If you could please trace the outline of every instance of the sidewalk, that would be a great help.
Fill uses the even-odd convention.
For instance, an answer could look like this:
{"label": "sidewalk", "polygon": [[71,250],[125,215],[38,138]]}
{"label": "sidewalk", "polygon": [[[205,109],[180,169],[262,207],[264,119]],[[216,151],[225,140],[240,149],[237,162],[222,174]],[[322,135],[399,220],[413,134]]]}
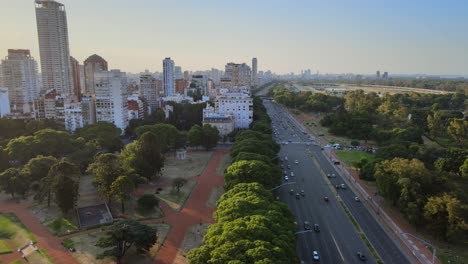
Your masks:
{"label": "sidewalk", "polygon": [[[337,168],[343,179],[347,180],[349,185],[368,202],[370,212],[375,214],[379,217],[375,217],[389,232],[393,238],[397,240],[409,254],[413,256],[415,261],[424,264],[428,264],[432,263],[432,253],[423,243],[407,234],[415,233],[414,229],[403,219],[390,209],[377,202],[375,198],[373,199],[375,192],[365,185],[359,177],[359,175],[348,167],[343,165],[334,167]],[[304,127],[301,120],[289,112],[290,111],[282,106],[284,110],[288,112],[290,116],[304,131],[307,131],[315,136],[316,142],[323,146],[329,142],[324,142],[309,129]],[[340,159],[332,152],[325,156],[331,164],[333,159],[338,160]],[[436,258],[434,263],[440,263],[440,261]]]}

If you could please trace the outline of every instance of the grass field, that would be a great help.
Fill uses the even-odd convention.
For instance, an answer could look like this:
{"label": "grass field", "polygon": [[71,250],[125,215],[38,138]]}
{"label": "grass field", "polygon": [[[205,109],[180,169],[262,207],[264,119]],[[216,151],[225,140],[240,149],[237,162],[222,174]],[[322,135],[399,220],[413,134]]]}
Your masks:
{"label": "grass field", "polygon": [[13,251],[12,249],[6,241],[2,240],[0,240],[0,255],[5,254],[12,253]]}
{"label": "grass field", "polygon": [[170,187],[169,186],[165,188],[157,194],[155,194],[158,198],[165,202],[172,208],[178,210],[180,210],[183,206],[190,195],[197,182],[193,180],[188,180],[186,184],[185,185],[181,187],[179,192],[177,192],[177,190]]}
{"label": "grass field", "polygon": [[364,158],[368,160],[369,161],[373,161],[375,158],[374,154],[369,153],[361,151],[360,151],[338,150],[334,152],[336,153],[336,154],[339,158],[343,162],[350,167],[354,167],[354,164],[360,161],[360,160]]}
{"label": "grass field", "polygon": [[37,240],[31,232],[25,228],[18,218],[12,213],[2,213],[0,216],[0,238],[10,239],[16,247],[21,247],[27,244],[32,240],[36,244]]}
{"label": "grass field", "polygon": [[76,232],[79,230],[76,224],[71,221],[68,219],[61,217],[60,217],[50,222],[45,224],[46,228],[53,234],[56,236],[61,236]]}

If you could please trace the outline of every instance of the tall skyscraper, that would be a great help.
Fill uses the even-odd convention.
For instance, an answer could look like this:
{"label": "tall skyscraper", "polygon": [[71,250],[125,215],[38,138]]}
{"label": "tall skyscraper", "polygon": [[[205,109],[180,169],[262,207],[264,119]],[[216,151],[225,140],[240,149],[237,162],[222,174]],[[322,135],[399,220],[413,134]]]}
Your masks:
{"label": "tall skyscraper", "polygon": [[84,65],[85,87],[85,94],[90,95],[95,94],[95,73],[109,70],[108,69],[108,64],[106,60],[105,60],[100,56],[96,54],[93,54],[84,61]]}
{"label": "tall skyscraper", "polygon": [[140,83],[139,92],[140,96],[144,98],[150,108],[150,110],[149,108],[150,113],[156,111],[156,110],[159,106],[159,95],[158,95],[156,79],[150,74],[148,73],[149,74],[144,74],[140,75]]}
{"label": "tall skyscraper", "polygon": [[376,71],[376,78],[379,79],[380,79],[380,71]]}
{"label": "tall skyscraper", "polygon": [[252,78],[253,84],[256,84],[257,80],[257,72],[258,68],[256,67],[258,67],[257,62],[258,64],[257,58],[254,57],[252,60]]}
{"label": "tall skyscraper", "polygon": [[0,87],[0,117],[4,117],[6,115],[10,113],[10,105],[8,92],[8,88]]}
{"label": "tall skyscraper", "polygon": [[81,92],[80,73],[80,67],[79,63],[76,59],[71,56],[70,55],[70,60],[72,72],[73,88],[73,99],[78,101],[78,103],[81,99]]}
{"label": "tall skyscraper", "polygon": [[2,68],[3,82],[4,86],[8,88],[9,102],[13,111],[18,111],[23,113],[32,111],[32,107],[29,106],[39,94],[39,85],[37,73],[37,64],[33,57],[30,56],[30,51],[21,49],[17,50],[13,49],[8,49],[8,55],[2,62]]}
{"label": "tall skyscraper", "polygon": [[225,77],[228,78],[233,86],[248,85],[251,83],[251,71],[250,67],[246,64],[244,63],[240,64],[232,63],[228,63],[225,67]]}
{"label": "tall skyscraper", "polygon": [[128,103],[127,82],[127,78],[125,73],[118,70],[112,70],[110,71],[104,71],[95,73],[95,88],[96,120],[97,122],[102,121],[113,123],[123,132],[128,125]]}
{"label": "tall skyscraper", "polygon": [[40,57],[41,61],[41,69],[43,88],[44,90],[55,89],[60,94],[66,96],[73,95],[72,72],[70,62],[70,58],[68,32],[66,13],[64,5],[53,0],[35,0],[35,5]]}
{"label": "tall skyscraper", "polygon": [[183,77],[182,68],[180,66],[176,66],[174,67],[175,71],[175,77],[173,78],[178,79],[182,79]]}
{"label": "tall skyscraper", "polygon": [[175,81],[174,70],[174,61],[169,57],[168,57],[163,60],[163,80],[164,92],[164,96],[172,96],[174,93],[174,85]]}

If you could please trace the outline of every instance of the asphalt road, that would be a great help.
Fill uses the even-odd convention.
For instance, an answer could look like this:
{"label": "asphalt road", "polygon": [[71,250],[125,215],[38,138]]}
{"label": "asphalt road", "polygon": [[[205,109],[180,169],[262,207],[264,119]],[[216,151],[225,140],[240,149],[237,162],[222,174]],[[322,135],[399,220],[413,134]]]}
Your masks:
{"label": "asphalt road", "polygon": [[[286,112],[280,106],[269,101],[265,101],[264,105],[273,121],[273,125],[279,134],[274,138],[279,142],[289,142],[282,146],[279,154],[283,161],[284,170],[289,178],[288,182],[283,178],[283,183],[292,183],[278,188],[274,193],[288,205],[295,217],[298,224],[297,243],[298,257],[306,263],[316,263],[312,256],[313,251],[317,251],[320,257],[319,263],[362,263],[357,256],[358,251],[363,253],[367,258],[366,263],[376,263],[357,231],[341,206],[339,200],[343,202],[354,217],[365,234],[382,259],[386,263],[404,264],[410,262],[391,238],[364,205],[366,197],[360,197],[360,203],[355,200],[356,195],[349,188],[336,190],[334,185],[345,183],[332,164],[326,159],[319,145],[314,145],[314,138],[304,133]],[[310,222],[311,226],[318,224],[320,228],[320,233],[313,230],[304,232],[304,221]],[[305,195],[296,200],[296,192],[305,191]],[[336,177],[328,178],[326,174],[335,175]],[[329,201],[325,202],[324,197],[328,197]],[[294,194],[289,194],[292,188]],[[291,178],[291,172],[295,174]],[[299,164],[295,164],[296,159]],[[285,156],[288,160],[284,161]]]}

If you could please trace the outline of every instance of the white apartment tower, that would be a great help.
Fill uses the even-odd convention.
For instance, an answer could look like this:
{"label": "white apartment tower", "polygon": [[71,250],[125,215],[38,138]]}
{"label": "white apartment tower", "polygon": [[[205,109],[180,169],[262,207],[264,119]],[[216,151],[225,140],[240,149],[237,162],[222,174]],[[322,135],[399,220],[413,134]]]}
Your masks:
{"label": "white apartment tower", "polygon": [[174,67],[175,73],[174,72],[175,76],[174,78],[177,79],[183,79],[183,77],[182,68],[180,66],[176,66]]}
{"label": "white apartment tower", "polygon": [[57,93],[66,96],[73,95],[72,73],[70,59],[68,32],[66,13],[64,5],[53,0],[35,0],[35,4],[40,57],[41,61],[41,72],[42,76],[43,90],[50,90],[54,89]]}
{"label": "white apartment tower", "polygon": [[150,113],[154,112],[159,106],[159,99],[157,87],[157,80],[150,74],[143,74],[140,76],[140,80],[139,95],[144,98],[145,98],[148,105],[150,109],[149,110]]}
{"label": "white apartment tower", "polygon": [[113,70],[109,71],[104,71],[95,73],[95,92],[96,114],[96,121],[98,122],[103,121],[113,123],[124,133],[125,128],[128,126],[128,104],[127,81],[126,74],[117,70]]}
{"label": "white apartment tower", "polygon": [[31,108],[30,105],[39,94],[39,86],[36,61],[30,55],[30,50],[20,50],[8,49],[8,55],[2,62],[2,73],[4,86],[8,88],[9,99],[11,110],[20,112],[22,113],[31,112]]}
{"label": "white apartment tower", "polygon": [[175,78],[174,61],[169,57],[168,57],[163,60],[163,78],[164,96],[171,96],[174,94],[175,88]]}
{"label": "white apartment tower", "polygon": [[256,84],[257,80],[258,63],[257,58],[254,57],[252,60],[252,80],[253,84]]}

